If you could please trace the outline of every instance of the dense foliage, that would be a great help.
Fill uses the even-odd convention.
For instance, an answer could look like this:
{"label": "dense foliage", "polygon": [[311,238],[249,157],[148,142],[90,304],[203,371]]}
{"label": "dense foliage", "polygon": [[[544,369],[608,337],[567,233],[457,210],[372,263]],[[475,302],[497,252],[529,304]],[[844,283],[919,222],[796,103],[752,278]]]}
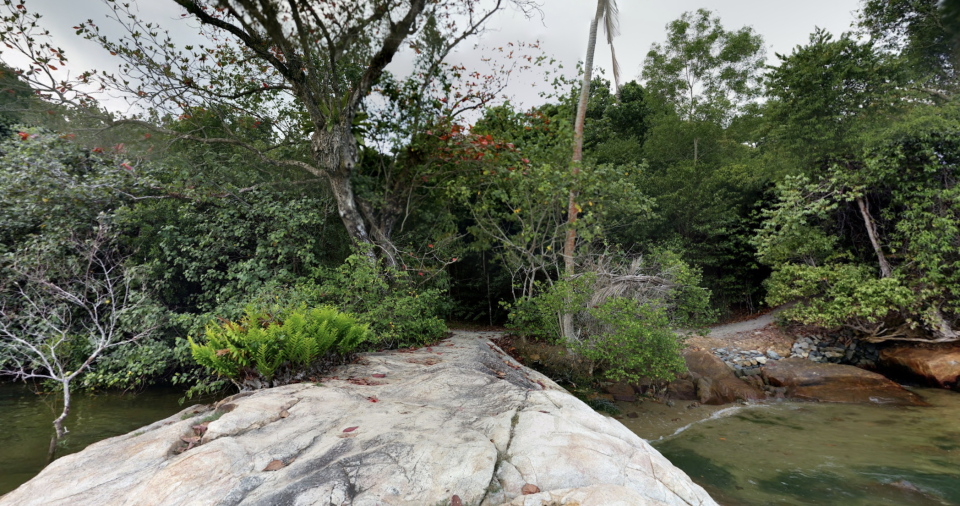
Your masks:
{"label": "dense foliage", "polygon": [[[854,329],[864,339],[957,340],[960,323],[960,158],[956,6],[934,0],[864,0],[852,33],[833,34],[816,28],[806,42],[767,67],[762,36],[752,28],[730,29],[711,11],[688,12],[666,26],[665,37],[648,51],[640,77],[618,88],[600,76],[588,84],[580,172],[570,171],[580,84],[528,43],[490,51],[489,69],[469,69],[443,61],[457,44],[483,27],[441,26],[429,13],[483,2],[446,0],[424,4],[403,28],[377,13],[366,26],[387,29],[417,53],[414,71],[407,78],[387,72],[374,50],[399,51],[381,32],[312,46],[277,31],[270,51],[229,36],[211,48],[184,48],[145,27],[130,5],[111,2],[131,37],[116,41],[91,23],[78,26],[79,33],[117,55],[142,85],[116,76],[78,72],[75,82],[44,82],[46,71],[70,65],[27,7],[9,4],[0,40],[31,59],[24,70],[0,66],[0,308],[18,308],[16,285],[43,265],[80,266],[84,257],[68,246],[109,231],[102,244],[136,280],[140,319],[118,320],[118,336],[135,342],[102,350],[77,381],[88,389],[136,389],[162,382],[207,389],[294,376],[354,351],[429,344],[445,336],[449,319],[507,323],[520,334],[561,344],[607,379],[668,378],[683,368],[676,329],[698,329],[733,311],[797,302],[785,315],[801,323]],[[537,72],[555,86],[542,105],[524,109],[500,98],[513,71]],[[126,118],[99,108],[91,83],[139,103],[141,115]],[[184,16],[223,36],[215,25],[243,18],[237,11],[191,8]],[[76,372],[86,358],[79,343],[60,357]],[[565,240],[576,237],[575,275],[565,268]],[[564,315],[572,315],[577,331],[564,337]],[[339,46],[332,56],[317,47]],[[71,312],[79,329],[85,316]],[[16,359],[7,352],[0,367]]]}

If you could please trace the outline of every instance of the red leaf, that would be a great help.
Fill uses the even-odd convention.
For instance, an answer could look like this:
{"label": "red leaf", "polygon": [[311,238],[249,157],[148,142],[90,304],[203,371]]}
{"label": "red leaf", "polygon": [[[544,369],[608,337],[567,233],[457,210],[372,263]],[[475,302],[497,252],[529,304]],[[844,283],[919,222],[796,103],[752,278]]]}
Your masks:
{"label": "red leaf", "polygon": [[343,430],[344,433],[347,433],[355,431],[357,428],[358,430],[358,426],[353,426],[355,427],[349,427]]}
{"label": "red leaf", "polygon": [[377,397],[373,396],[371,397],[367,397],[367,399],[371,402],[375,403],[379,402],[379,399]]}
{"label": "red leaf", "polygon": [[387,376],[384,374],[380,373],[376,373],[372,375],[375,378],[384,378]]}

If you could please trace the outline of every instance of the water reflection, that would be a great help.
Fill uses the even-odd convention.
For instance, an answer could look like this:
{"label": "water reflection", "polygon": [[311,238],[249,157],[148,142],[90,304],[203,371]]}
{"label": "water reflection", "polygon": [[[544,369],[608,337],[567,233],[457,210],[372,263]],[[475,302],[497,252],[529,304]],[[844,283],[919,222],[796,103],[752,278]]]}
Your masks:
{"label": "water reflection", "polygon": [[[53,395],[38,395],[22,384],[2,384],[0,388],[0,447],[0,495],[7,493],[34,476],[47,464],[53,430],[52,421],[61,411]],[[76,452],[97,441],[126,433],[172,415],[183,409],[178,402],[183,393],[173,389],[152,389],[137,395],[104,394],[94,395],[75,394],[70,414],[65,424],[70,432],[56,443],[55,455],[59,457]]]}
{"label": "water reflection", "polygon": [[865,506],[870,505],[960,505],[960,394],[943,390],[917,389],[933,407],[903,407],[801,403],[790,402],[719,409],[708,407],[687,408],[690,403],[669,407],[648,401],[643,404],[619,404],[626,414],[635,413],[635,418],[624,417],[621,421],[639,435],[649,440],[661,453],[708,490],[721,504],[732,506],[799,505]]}

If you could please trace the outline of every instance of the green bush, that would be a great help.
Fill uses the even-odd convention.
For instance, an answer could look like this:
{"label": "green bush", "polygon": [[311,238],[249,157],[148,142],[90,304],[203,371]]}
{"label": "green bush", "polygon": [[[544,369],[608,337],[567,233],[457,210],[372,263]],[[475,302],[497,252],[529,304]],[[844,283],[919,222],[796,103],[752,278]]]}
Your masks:
{"label": "green bush", "polygon": [[634,383],[645,377],[655,380],[671,380],[686,370],[684,361],[681,355],[682,340],[670,330],[667,313],[664,308],[640,303],[634,299],[620,297],[609,299],[599,306],[590,308],[589,312],[603,330],[589,339],[576,343],[572,348],[581,356],[593,362],[605,378],[614,381],[626,381]]}
{"label": "green bush", "polygon": [[360,323],[351,315],[342,313],[331,307],[308,310],[302,308],[277,312],[272,314],[251,305],[240,322],[224,321],[219,324],[208,325],[205,330],[206,342],[200,345],[190,339],[192,354],[197,363],[217,374],[235,380],[253,371],[267,381],[271,381],[282,367],[288,367],[293,372],[305,370],[330,351],[346,355],[371,337],[368,326]]}
{"label": "green bush", "polygon": [[356,315],[358,321],[369,325],[375,336],[373,343],[379,347],[392,347],[424,344],[434,342],[445,336],[448,330],[441,316],[448,312],[452,304],[439,288],[424,288],[417,285],[407,273],[384,267],[381,261],[374,265],[362,251],[352,255],[340,266],[334,269],[317,269],[321,283],[301,283],[295,290],[294,299],[309,304],[329,304]]}

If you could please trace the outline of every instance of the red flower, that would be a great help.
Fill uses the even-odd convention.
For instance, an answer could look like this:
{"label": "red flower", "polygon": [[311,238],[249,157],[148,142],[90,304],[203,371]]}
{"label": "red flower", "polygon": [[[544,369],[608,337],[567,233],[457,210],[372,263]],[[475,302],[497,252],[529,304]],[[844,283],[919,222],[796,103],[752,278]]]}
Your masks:
{"label": "red flower", "polygon": [[25,132],[18,132],[19,137],[20,135],[21,140],[26,140],[29,138],[29,134]]}
{"label": "red flower", "polygon": [[133,169],[134,168],[127,163],[123,163],[122,162],[121,167],[129,171],[132,171]]}

